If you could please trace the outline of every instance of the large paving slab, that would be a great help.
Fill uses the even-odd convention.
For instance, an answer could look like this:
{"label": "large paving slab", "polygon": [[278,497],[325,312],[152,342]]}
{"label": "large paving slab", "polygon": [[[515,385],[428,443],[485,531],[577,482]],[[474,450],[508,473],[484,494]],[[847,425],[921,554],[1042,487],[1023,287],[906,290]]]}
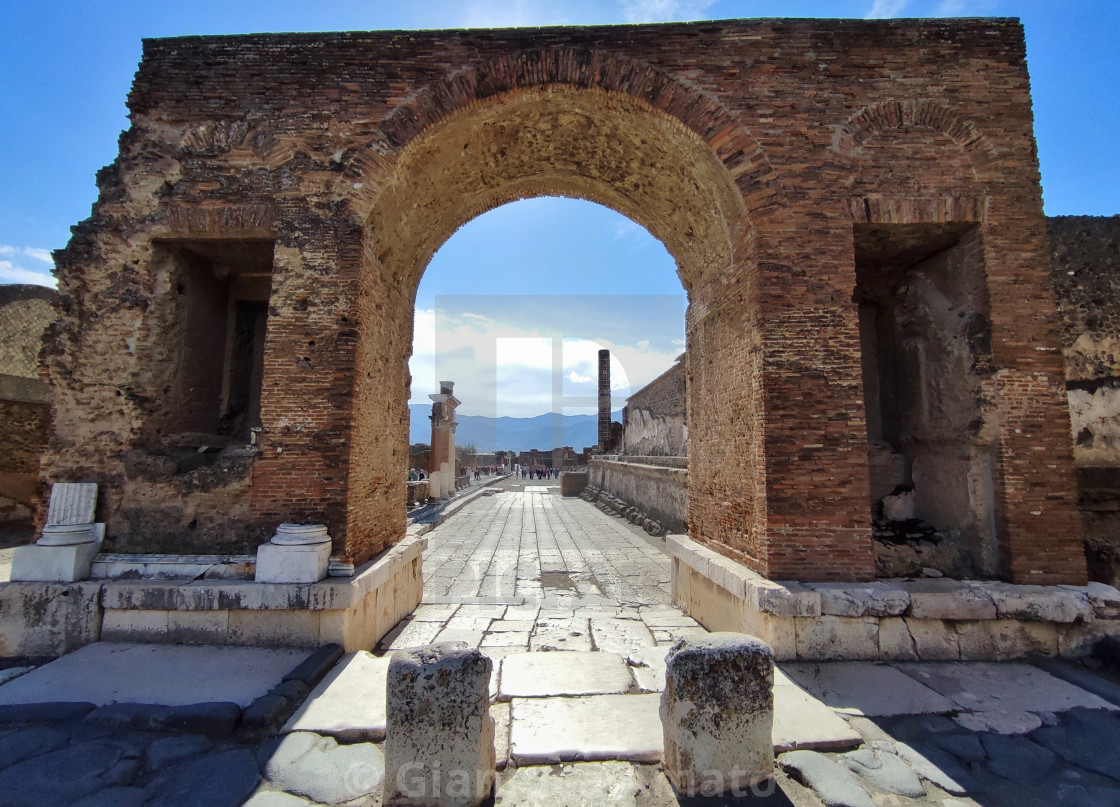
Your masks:
{"label": "large paving slab", "polygon": [[638,797],[645,787],[633,766],[624,762],[594,762],[555,766],[532,766],[520,768],[497,789],[495,807],[525,807],[529,805],[584,805],[600,807],[638,807]]}
{"label": "large paving slab", "polygon": [[632,678],[628,667],[622,657],[613,653],[596,652],[553,651],[552,652],[520,653],[509,655],[502,660],[498,699],[591,695],[628,692],[632,684]]}
{"label": "large paving slab", "polygon": [[511,703],[511,723],[510,750],[512,759],[519,765],[544,764],[572,761],[626,760],[640,762],[657,762],[663,754],[663,736],[659,713],[660,694],[631,694],[627,695],[600,695],[575,698],[516,698]]}
{"label": "large paving slab", "polygon": [[861,735],[831,709],[794,684],[774,686],[774,723],[772,733],[773,743],[776,753],[796,749],[837,750],[859,747],[863,740]]}
{"label": "large paving slab", "polygon": [[976,712],[1015,713],[1058,713],[1077,707],[1095,709],[1118,710],[1116,706],[1085,690],[1053,676],[1030,664],[1005,662],[1001,663],[975,663],[945,662],[941,663],[901,663],[894,666],[909,677],[952,701],[956,708]]}
{"label": "large paving slab", "polygon": [[366,742],[384,740],[386,729],[386,688],[388,668],[391,655],[375,656],[363,650],[345,655],[316,686],[304,702],[283,727],[282,732],[308,731],[334,738],[342,742]]}
{"label": "large paving slab", "polygon": [[958,704],[894,667],[870,662],[830,662],[826,663],[782,663],[781,668],[789,678],[827,706],[845,713],[869,717],[950,712],[960,708]]}
{"label": "large paving slab", "polygon": [[101,642],[86,646],[0,686],[0,705],[59,702],[86,702],[101,706],[114,703],[138,703],[177,706],[216,702],[232,702],[244,707],[279,683],[283,677],[311,653],[307,650],[225,646],[194,646],[163,644],[134,644]]}

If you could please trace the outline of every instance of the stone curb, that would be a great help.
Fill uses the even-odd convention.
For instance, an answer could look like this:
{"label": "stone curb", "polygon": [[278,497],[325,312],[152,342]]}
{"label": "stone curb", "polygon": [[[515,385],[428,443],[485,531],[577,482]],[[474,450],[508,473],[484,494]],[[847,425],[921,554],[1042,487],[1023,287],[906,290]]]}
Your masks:
{"label": "stone curb", "polygon": [[996,581],[964,581],[940,579],[906,581],[886,580],[869,583],[804,583],[770,581],[746,567],[684,536],[671,534],[665,541],[668,553],[734,595],[746,600],[756,610],[776,616],[796,617],[837,616],[849,618],[903,616],[929,620],[1014,620],[1028,622],[1072,623],[1115,618],[1120,599],[1120,591],[1099,583],[1082,586],[1047,586],[1010,584]]}
{"label": "stone curb", "polygon": [[110,704],[97,708],[85,716],[85,721],[91,724],[109,728],[142,731],[165,731],[186,732],[214,736],[222,736],[232,734],[241,716],[241,708],[235,703],[218,702],[178,706],[151,704],[122,703]]}
{"label": "stone curb", "polygon": [[82,719],[97,708],[96,704],[85,702],[49,702],[47,703],[19,704],[0,705],[0,723],[62,722]]}

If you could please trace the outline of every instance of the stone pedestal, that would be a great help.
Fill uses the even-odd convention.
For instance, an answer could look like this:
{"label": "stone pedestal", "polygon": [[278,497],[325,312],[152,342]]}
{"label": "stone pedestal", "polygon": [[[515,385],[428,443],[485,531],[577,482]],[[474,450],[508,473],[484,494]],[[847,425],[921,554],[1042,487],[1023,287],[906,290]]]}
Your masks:
{"label": "stone pedestal", "polygon": [[384,804],[439,807],[455,805],[465,807],[482,804],[492,793],[495,767],[494,722],[489,712],[489,682],[493,663],[476,648],[457,642],[395,652],[389,665],[387,688],[387,732],[385,744],[385,768]]}
{"label": "stone pedestal", "polygon": [[91,564],[101,549],[105,531],[105,524],[93,524],[45,526],[43,535],[36,544],[17,547],[14,551],[10,580],[14,582],[74,582],[87,579],[90,575]]}
{"label": "stone pedestal", "polygon": [[255,577],[256,582],[291,583],[315,583],[327,577],[332,544],[326,526],[319,524],[281,524],[269,543],[258,547]]}
{"label": "stone pedestal", "polygon": [[756,637],[737,633],[713,633],[705,636],[678,640],[666,658],[666,686],[661,698],[660,713],[664,735],[664,772],[680,796],[715,795],[742,790],[770,778],[773,770],[773,659],[770,647]]}

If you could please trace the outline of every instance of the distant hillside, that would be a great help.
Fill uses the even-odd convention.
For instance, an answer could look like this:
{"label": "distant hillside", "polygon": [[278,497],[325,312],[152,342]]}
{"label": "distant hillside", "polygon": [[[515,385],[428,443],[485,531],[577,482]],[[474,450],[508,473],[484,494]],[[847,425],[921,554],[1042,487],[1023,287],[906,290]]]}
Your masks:
{"label": "distant hillside", "polygon": [[[499,450],[525,451],[536,448],[543,450],[569,445],[578,451],[598,443],[597,420],[596,415],[563,415],[545,414],[531,418],[514,418],[510,417],[492,418],[483,416],[457,415],[456,445],[461,446],[472,444],[480,452],[487,453]],[[431,405],[415,404],[410,406],[410,443],[429,443],[431,436]],[[621,422],[621,411],[612,413],[612,419]]]}

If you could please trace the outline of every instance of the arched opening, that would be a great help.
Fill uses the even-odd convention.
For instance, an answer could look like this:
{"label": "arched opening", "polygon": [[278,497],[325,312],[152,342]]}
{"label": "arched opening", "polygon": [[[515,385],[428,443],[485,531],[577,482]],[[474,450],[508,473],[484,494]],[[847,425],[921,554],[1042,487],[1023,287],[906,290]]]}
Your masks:
{"label": "arched opening", "polygon": [[431,393],[437,393],[441,379],[453,380],[462,420],[456,440],[459,447],[474,446],[479,453],[570,447],[578,454],[597,443],[598,350],[607,349],[611,357],[612,412],[621,409],[627,396],[664,373],[684,350],[685,296],[675,273],[676,263],[657,239],[631,220],[595,203],[561,197],[539,197],[503,205],[468,222],[437,250],[419,285],[415,307],[411,394],[410,470],[423,470],[424,446],[430,439]]}
{"label": "arched opening", "polygon": [[[743,315],[749,284],[750,228],[742,196],[720,158],[695,132],[641,100],[615,92],[547,84],[498,94],[452,115],[407,144],[376,197],[364,234],[350,470],[347,554],[360,562],[403,534],[408,416],[409,358],[413,336],[412,313],[420,277],[434,253],[464,222],[515,199],[546,195],[585,199],[611,208],[645,227],[672,255],[689,300],[686,330],[689,350],[700,359],[690,372],[690,419],[709,424],[694,445],[695,460],[719,471],[706,476],[706,485],[718,485],[720,473],[737,473],[737,487],[758,491],[742,502],[744,524],[757,525],[763,516],[756,507],[763,499],[750,428],[741,429],[737,440],[718,434],[715,412],[733,406],[751,411],[760,407],[749,376],[739,388],[728,389],[720,372],[725,355],[745,353],[751,327]],[[737,322],[718,330],[710,322],[720,308],[741,306]],[[749,556],[758,527],[739,529],[740,551]]]}

